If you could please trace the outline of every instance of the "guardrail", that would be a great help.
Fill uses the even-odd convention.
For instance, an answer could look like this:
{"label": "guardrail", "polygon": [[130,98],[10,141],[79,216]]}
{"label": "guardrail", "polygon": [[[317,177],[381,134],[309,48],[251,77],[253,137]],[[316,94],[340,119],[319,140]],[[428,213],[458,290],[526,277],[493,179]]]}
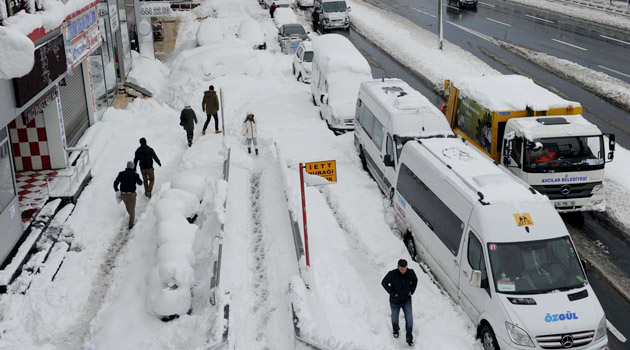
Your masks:
{"label": "guardrail", "polygon": [[50,175],[46,180],[48,195],[50,197],[73,197],[80,187],[84,179],[84,176],[88,174],[90,170],[90,162],[89,149],[86,147],[68,147],[67,149],[69,166],[62,170],[58,171],[56,175]]}

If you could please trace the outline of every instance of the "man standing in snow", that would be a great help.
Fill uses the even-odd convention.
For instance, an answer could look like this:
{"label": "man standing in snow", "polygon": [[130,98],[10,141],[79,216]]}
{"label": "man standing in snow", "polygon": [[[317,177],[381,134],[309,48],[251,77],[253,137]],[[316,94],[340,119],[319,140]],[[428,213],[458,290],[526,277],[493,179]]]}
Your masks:
{"label": "man standing in snow", "polygon": [[274,1],[270,6],[269,9],[270,15],[272,19],[274,18],[274,14],[277,8],[277,6]]}
{"label": "man standing in snow", "polygon": [[393,336],[398,339],[399,333],[399,312],[402,307],[405,316],[406,334],[406,340],[409,345],[413,345],[413,337],[412,333],[413,327],[412,304],[411,298],[417,286],[417,278],[415,272],[407,267],[407,261],[404,259],[399,259],[397,269],[389,271],[382,281],[382,285],[389,294],[393,331]]}
{"label": "man standing in snow", "polygon": [[152,148],[148,146],[145,138],[144,137],[139,140],[141,146],[137,149],[135,153],[134,164],[134,170],[137,166],[139,162],[140,166],[141,172],[144,182],[145,194],[150,199],[152,194],[152,189],[154,185],[154,175],[153,160],[161,167],[161,163],[157,156]]}
{"label": "man standing in snow", "polygon": [[134,163],[133,161],[128,161],[126,169],[118,174],[117,178],[115,179],[114,186],[115,191],[118,192],[120,184],[121,198],[124,203],[129,216],[128,228],[132,229],[134,225],[135,217],[136,193],[136,185],[142,185],[143,183],[138,174],[136,173]]}
{"label": "man standing in snow", "polygon": [[197,122],[196,114],[190,105],[186,105],[182,111],[180,115],[180,125],[183,127],[187,134],[187,138],[189,147],[193,146],[192,145],[193,138],[194,126]]}
{"label": "man standing in snow", "polygon": [[202,109],[206,112],[207,118],[202,131],[202,135],[205,135],[207,127],[212,117],[214,118],[215,126],[215,133],[221,133],[218,126],[219,124],[218,117],[219,103],[218,98],[213,85],[209,85],[209,90],[204,92],[204,96],[202,102]]}

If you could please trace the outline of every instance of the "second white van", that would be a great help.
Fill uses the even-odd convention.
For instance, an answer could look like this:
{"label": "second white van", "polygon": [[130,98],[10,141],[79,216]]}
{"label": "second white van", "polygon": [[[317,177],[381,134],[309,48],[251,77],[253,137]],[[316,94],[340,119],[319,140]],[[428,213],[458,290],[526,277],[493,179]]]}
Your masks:
{"label": "second white van", "polygon": [[355,113],[354,145],[360,157],[364,169],[372,174],[382,191],[391,198],[395,187],[400,155],[404,144],[408,141],[420,137],[443,137],[447,135],[454,135],[448,123],[441,112],[424,96],[400,79],[382,79],[362,83],[359,90]]}
{"label": "second white van", "polygon": [[547,198],[493,162],[469,143],[457,138],[433,138],[407,142],[402,151],[394,201],[397,223],[403,232],[410,252],[426,263],[449,295],[461,305],[475,325],[484,349],[563,349],[600,350],[607,349],[607,334],[605,314],[588,281],[574,245],[562,220]]}
{"label": "second white van", "polygon": [[335,131],[345,131],[354,129],[354,107],[358,95],[359,87],[362,82],[373,80],[371,70],[367,61],[348,39],[338,34],[326,34],[313,39],[312,45],[314,53],[311,78],[311,91],[314,104],[320,107],[320,117],[328,123],[329,128]]}

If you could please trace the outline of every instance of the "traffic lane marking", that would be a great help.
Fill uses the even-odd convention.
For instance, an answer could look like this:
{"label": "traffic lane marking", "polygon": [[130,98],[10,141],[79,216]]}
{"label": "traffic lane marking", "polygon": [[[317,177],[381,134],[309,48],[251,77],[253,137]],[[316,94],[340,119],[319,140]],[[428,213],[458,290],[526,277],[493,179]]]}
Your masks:
{"label": "traffic lane marking", "polygon": [[436,16],[427,12],[421,10],[413,7],[409,7],[412,9],[423,14],[430,16],[434,18],[436,18]]}
{"label": "traffic lane marking", "polygon": [[630,42],[628,42],[614,38],[603,35],[600,35],[600,37],[604,37],[603,38],[615,41],[629,45],[630,45]]}
{"label": "traffic lane marking", "polygon": [[511,25],[494,19],[490,18],[485,18],[488,20],[505,26],[510,27],[511,27]]}
{"label": "traffic lane marking", "polygon": [[597,66],[603,69],[610,71],[626,77],[630,78],[630,75],[626,74],[610,68],[600,65]]}
{"label": "traffic lane marking", "polygon": [[552,40],[562,44],[576,48],[584,51],[588,51],[588,49],[572,44],[556,39],[552,39]]}
{"label": "traffic lane marking", "polygon": [[481,4],[486,6],[493,7],[493,8],[496,7],[495,5],[483,2],[480,2],[479,0],[478,4]]}
{"label": "traffic lane marking", "polygon": [[627,340],[623,334],[611,323],[607,320],[606,319],[606,324],[608,329],[621,343],[625,343]]}
{"label": "traffic lane marking", "polygon": [[445,21],[448,23],[458,28],[478,37],[482,39],[492,43],[498,46],[500,46],[499,45],[493,38],[489,36],[476,31],[463,26],[462,26],[450,21]]}
{"label": "traffic lane marking", "polygon": [[555,22],[545,19],[530,15],[526,14],[525,16],[531,18],[541,21],[546,22],[551,24],[555,24]]}
{"label": "traffic lane marking", "polygon": [[443,6],[448,7],[454,9],[458,11],[460,11],[460,8],[450,5],[447,4]]}

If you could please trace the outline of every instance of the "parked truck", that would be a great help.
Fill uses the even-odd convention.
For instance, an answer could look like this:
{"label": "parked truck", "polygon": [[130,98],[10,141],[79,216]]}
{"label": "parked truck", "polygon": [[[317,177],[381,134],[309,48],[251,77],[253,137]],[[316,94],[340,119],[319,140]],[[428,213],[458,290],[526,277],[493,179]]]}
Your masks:
{"label": "parked truck", "polygon": [[[445,92],[448,96],[444,111],[446,118],[454,132],[474,145],[497,163],[501,163],[517,176],[549,198],[555,208],[561,212],[599,210],[605,210],[603,182],[605,163],[613,160],[614,155],[615,139],[613,134],[603,134],[599,128],[581,116],[582,106],[577,102],[569,101],[535,84],[531,79],[516,74],[459,79],[455,82],[445,80]],[[604,143],[607,138],[608,154]]]}

